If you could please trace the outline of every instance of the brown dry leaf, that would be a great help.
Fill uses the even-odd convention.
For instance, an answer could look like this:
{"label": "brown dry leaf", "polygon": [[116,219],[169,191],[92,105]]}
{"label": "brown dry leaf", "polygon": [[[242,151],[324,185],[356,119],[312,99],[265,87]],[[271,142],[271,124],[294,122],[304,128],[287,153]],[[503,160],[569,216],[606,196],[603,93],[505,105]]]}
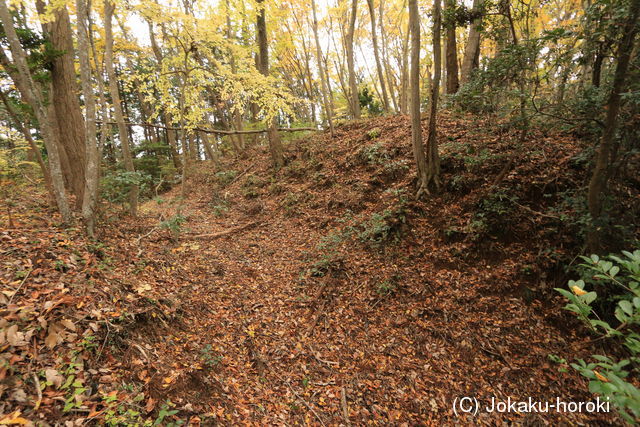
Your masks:
{"label": "brown dry leaf", "polygon": [[47,382],[50,382],[57,388],[61,386],[64,380],[64,377],[58,373],[58,371],[54,369],[46,369],[45,371],[45,375]]}
{"label": "brown dry leaf", "polygon": [[62,340],[55,327],[53,325],[49,327],[49,332],[45,340],[45,344],[51,349],[52,349],[57,345],[59,341],[63,341]]}
{"label": "brown dry leaf", "polygon": [[156,401],[152,398],[150,397],[147,402],[145,406],[145,409],[147,413],[152,412],[155,407],[156,403]]}
{"label": "brown dry leaf", "polygon": [[61,320],[60,322],[63,326],[72,331],[76,331],[76,327],[74,323],[71,321],[67,319],[63,319],[65,320]]}

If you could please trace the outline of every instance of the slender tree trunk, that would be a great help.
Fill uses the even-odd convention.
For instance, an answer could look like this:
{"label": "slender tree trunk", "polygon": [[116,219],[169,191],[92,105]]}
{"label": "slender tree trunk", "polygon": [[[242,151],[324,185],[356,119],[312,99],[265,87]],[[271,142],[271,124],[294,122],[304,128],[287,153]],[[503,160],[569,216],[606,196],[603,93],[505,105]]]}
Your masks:
{"label": "slender tree trunk", "polygon": [[468,82],[473,72],[479,65],[480,42],[481,38],[480,28],[482,24],[482,16],[483,0],[474,0],[473,12],[477,17],[472,22],[470,26],[468,40],[466,45],[462,63],[460,84],[463,85]]}
{"label": "slender tree trunk", "polygon": [[[384,0],[380,0],[379,7],[379,22],[378,24],[380,29],[382,62],[384,71],[384,77],[386,78],[389,97],[395,111],[400,111],[399,101],[400,103],[399,97],[396,93],[396,88],[399,94],[399,87],[395,88],[394,82],[391,76],[389,56],[387,53],[387,39],[384,22]],[[408,86],[408,34],[405,49],[405,53],[407,60],[407,62],[405,71],[407,80],[405,86]],[[402,8],[404,9],[405,5],[404,2]],[[390,104],[388,108],[392,108]]]}
{"label": "slender tree trunk", "polygon": [[38,121],[48,155],[52,182],[55,194],[56,203],[61,214],[64,222],[69,223],[72,219],[71,212],[69,208],[57,145],[55,145],[54,132],[48,117],[47,110],[42,99],[39,86],[37,87],[31,75],[27,61],[27,56],[20,42],[13,24],[13,21],[5,0],[0,0],[0,18],[10,47],[14,65],[16,69],[11,75],[25,100],[31,106]]}
{"label": "slender tree trunk", "polygon": [[[229,41],[235,39],[232,34],[231,17],[230,4],[229,0],[226,0],[226,25],[227,37]],[[242,117],[239,111],[234,109],[232,113],[234,126],[236,130],[242,131],[243,129]],[[238,144],[239,150],[238,155],[242,155],[244,150],[245,145],[244,136],[241,134],[237,135],[238,140]],[[236,74],[236,66],[234,57],[233,52],[229,52],[231,69],[232,73]]]}
{"label": "slender tree trunk", "polygon": [[454,94],[458,91],[459,85],[456,34],[456,24],[454,16],[456,5],[455,0],[445,0],[448,18],[446,22],[446,94]]}
{"label": "slender tree trunk", "polygon": [[[85,126],[78,97],[79,91],[74,63],[74,51],[73,40],[69,16],[65,4],[54,8],[52,21],[43,23],[43,29],[47,34],[51,43],[51,48],[61,53],[53,58],[51,62],[51,107],[55,112],[55,121],[53,127],[58,139],[58,145],[60,146],[63,169],[69,189],[76,197],[76,208],[80,209],[82,204],[85,180]],[[43,1],[39,0],[35,4],[40,14],[46,13],[46,6]]]}
{"label": "slender tree trunk", "polygon": [[[167,129],[165,133],[166,137],[166,141],[169,146],[173,163],[176,170],[181,171],[182,165],[178,149],[175,131]],[[147,21],[150,37],[151,46],[159,68],[161,67],[163,56],[155,38],[153,25],[151,21]],[[160,116],[165,127],[171,127],[172,119],[170,112],[163,111]]]}
{"label": "slender tree trunk", "polygon": [[[257,18],[257,39],[259,51],[259,70],[264,76],[269,76],[269,67],[268,46],[266,26],[266,12],[264,6],[264,0],[258,0],[259,12]],[[270,152],[274,167],[279,168],[284,165],[284,158],[283,149],[280,137],[276,127],[276,118],[274,117],[269,119],[267,130]]]}
{"label": "slender tree trunk", "polygon": [[631,56],[634,46],[634,40],[638,30],[638,19],[640,12],[640,0],[631,0],[626,22],[622,31],[623,37],[619,44],[617,56],[617,64],[614,76],[612,88],[608,100],[606,110],[606,120],[596,158],[595,167],[588,187],[588,207],[593,223],[587,237],[587,243],[590,251],[595,252],[601,249],[603,231],[600,223],[603,211],[603,200],[606,193],[611,167],[614,161],[614,140],[616,131],[618,115],[621,103],[621,94],[624,89]]}
{"label": "slender tree trunk", "polygon": [[406,35],[403,42],[402,63],[401,75],[400,94],[400,114],[408,114],[409,92],[410,88],[409,79],[409,40],[411,33],[410,26],[408,26]]}
{"label": "slender tree trunk", "polygon": [[417,168],[417,197],[420,198],[427,191],[427,166],[424,148],[422,141],[421,115],[420,112],[420,27],[417,0],[409,0],[409,26],[411,33],[411,63],[410,78],[411,98],[410,103],[411,125],[411,133],[413,153]]}
{"label": "slender tree trunk", "polygon": [[333,118],[333,110],[329,101],[328,84],[328,77],[323,65],[322,56],[322,52],[318,32],[318,26],[316,12],[315,0],[311,0],[313,19],[313,29],[316,47],[316,59],[318,66],[321,85],[322,98],[326,115],[330,130],[331,137],[334,137],[334,130],[332,116]]}
{"label": "slender tree trunk", "polygon": [[383,70],[380,58],[376,31],[375,16],[375,11],[374,7],[373,0],[367,0],[370,15],[373,46],[378,78],[380,82],[383,100],[383,108],[385,113],[388,113],[389,109],[389,100],[387,90],[383,73]]}
{"label": "slender tree trunk", "polygon": [[[112,21],[115,5],[109,0],[104,0],[104,7],[105,52],[105,66],[109,81],[109,89],[113,104],[115,120],[117,124],[118,132],[121,144],[124,164],[127,171],[131,173],[135,172],[130,146],[128,131],[125,123],[119,91],[117,78],[115,72],[113,62],[113,44]],[[137,216],[138,198],[139,189],[137,185],[132,185],[129,193],[130,215]]]}
{"label": "slender tree trunk", "polygon": [[346,46],[347,65],[349,77],[350,103],[352,114],[355,119],[359,119],[361,115],[358,89],[356,80],[354,60],[354,38],[355,26],[357,15],[357,0],[352,0],[352,4],[348,30],[346,37]]}
{"label": "slender tree trunk", "polygon": [[440,187],[440,161],[438,151],[436,124],[437,120],[437,111],[441,74],[441,23],[442,19],[441,6],[441,0],[435,0],[433,8],[433,23],[434,75],[431,84],[431,89],[429,107],[429,111],[428,134],[426,147],[427,161],[427,185],[426,189],[432,188],[438,191]]}
{"label": "slender tree trunk", "polygon": [[96,114],[95,97],[91,81],[91,67],[89,59],[89,41],[87,20],[88,16],[85,0],[76,0],[78,35],[78,53],[80,65],[80,75],[82,91],[85,102],[86,116],[86,163],[84,196],[82,206],[82,212],[88,236],[93,238],[95,234],[95,222],[98,197],[98,184],[100,163],[97,140]]}

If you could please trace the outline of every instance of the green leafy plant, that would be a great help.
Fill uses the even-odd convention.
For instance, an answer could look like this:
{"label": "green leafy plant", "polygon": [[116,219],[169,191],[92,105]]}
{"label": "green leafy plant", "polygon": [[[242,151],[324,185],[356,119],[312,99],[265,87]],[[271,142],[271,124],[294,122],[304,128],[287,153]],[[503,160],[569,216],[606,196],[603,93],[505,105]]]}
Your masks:
{"label": "green leafy plant", "polygon": [[596,354],[591,357],[596,361],[589,364],[580,358],[570,365],[589,380],[589,390],[610,400],[624,419],[632,424],[640,415],[640,390],[633,385],[630,379],[638,374],[638,366],[640,351],[640,335],[637,331],[640,324],[640,249],[633,252],[623,251],[623,256],[610,255],[605,260],[595,255],[581,258],[585,261],[582,265],[592,276],[588,287],[599,287],[603,292],[613,294],[612,298],[615,302],[613,310],[613,318],[609,320],[594,308],[599,297],[597,292],[586,288],[585,280],[569,281],[568,289],[555,289],[570,301],[564,308],[574,313],[600,339],[609,339],[627,352],[628,356],[619,360],[609,355]]}
{"label": "green leafy plant", "polygon": [[213,355],[213,349],[211,344],[207,344],[200,350],[200,357],[204,364],[208,367],[212,367],[219,364],[222,361],[223,357],[222,355]]}

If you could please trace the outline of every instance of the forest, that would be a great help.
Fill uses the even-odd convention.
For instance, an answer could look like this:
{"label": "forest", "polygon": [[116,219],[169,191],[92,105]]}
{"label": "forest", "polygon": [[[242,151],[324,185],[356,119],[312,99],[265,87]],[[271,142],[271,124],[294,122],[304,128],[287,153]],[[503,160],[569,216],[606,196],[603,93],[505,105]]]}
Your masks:
{"label": "forest", "polygon": [[640,415],[640,0],[31,0],[0,1],[0,425],[50,426],[381,425],[636,425]]}

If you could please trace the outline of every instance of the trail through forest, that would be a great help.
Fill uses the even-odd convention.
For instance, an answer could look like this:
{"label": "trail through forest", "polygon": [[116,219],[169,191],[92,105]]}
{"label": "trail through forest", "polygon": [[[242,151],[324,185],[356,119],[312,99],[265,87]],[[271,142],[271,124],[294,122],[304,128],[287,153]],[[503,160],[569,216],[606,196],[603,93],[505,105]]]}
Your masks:
{"label": "trail through forest", "polygon": [[[431,425],[517,421],[526,424],[553,422],[612,422],[612,414],[556,412],[531,414],[481,412],[475,417],[453,413],[454,399],[470,395],[489,407],[492,399],[529,398],[543,402],[592,400],[584,380],[551,359],[549,355],[586,357],[590,340],[575,318],[557,308],[563,302],[551,293],[554,256],[561,257],[562,246],[553,254],[544,251],[567,230],[539,235],[558,221],[552,210],[563,199],[540,195],[557,193],[582,174],[573,140],[563,135],[533,135],[545,143],[504,178],[510,187],[509,198],[488,199],[486,191],[518,135],[493,122],[446,116],[439,121],[440,131],[446,141],[442,167],[450,192],[439,197],[437,203],[418,201],[405,194],[412,183],[408,118],[379,119],[339,126],[330,145],[327,132],[287,143],[287,165],[274,175],[266,149],[257,145],[245,159],[229,159],[219,168],[208,162],[195,167],[185,189],[178,186],[141,205],[137,219],[116,210],[104,219],[99,242],[88,240],[79,229],[56,228],[37,193],[15,209],[12,228],[2,231],[2,252],[17,260],[4,264],[3,277],[14,279],[0,297],[6,306],[2,322],[17,321],[20,327],[10,328],[3,348],[12,355],[13,375],[4,390],[12,403],[29,409],[35,398],[41,419],[99,421],[114,425],[136,425],[145,416],[165,423],[182,421],[192,425],[283,425],[301,423],[313,425]],[[38,383],[47,385],[38,395]]]}
{"label": "trail through forest", "polygon": [[[152,402],[168,400],[191,409],[194,414],[212,413],[222,420],[277,424],[301,421],[328,425],[371,420],[381,423],[455,422],[452,406],[455,397],[471,395],[480,399],[528,396],[544,401],[567,397],[588,399],[583,386],[573,376],[558,372],[558,366],[549,360],[549,354],[562,353],[571,342],[556,309],[534,298],[528,302],[520,295],[519,284],[511,282],[513,266],[488,258],[474,266],[439,263],[438,256],[450,249],[438,236],[433,219],[412,218],[409,237],[383,255],[351,244],[346,255],[323,263],[313,256],[319,242],[326,242],[342,206],[355,202],[334,187],[320,188],[290,170],[289,195],[296,203],[287,203],[287,196],[251,193],[266,186],[270,172],[266,161],[257,165],[244,161],[239,175],[216,196],[206,184],[216,176],[210,172],[199,176],[185,205],[171,199],[181,194],[179,189],[142,207],[143,216],[151,217],[151,234],[141,233],[138,252],[145,265],[136,282],[155,284],[141,291],[144,295],[158,295],[175,315],[162,323],[143,317],[131,341],[147,344],[128,349],[136,365],[135,374],[147,379]],[[187,219],[173,246],[154,229],[158,218],[175,218],[177,206],[183,206],[180,215]],[[594,414],[558,414],[558,419],[576,422]],[[293,212],[305,200],[315,200],[314,209]],[[542,421],[546,415],[532,414],[523,418],[526,423]],[[380,201],[364,196],[358,203],[377,205]],[[333,164],[324,167],[339,167],[342,160],[336,155]],[[343,137],[346,142],[361,129],[357,128]],[[483,414],[480,419],[495,420],[497,414]],[[161,272],[162,281],[144,276]],[[224,216],[218,211],[226,199]],[[135,234],[135,230],[123,230],[125,235]],[[149,330],[156,331],[149,343]],[[350,171],[361,180],[355,167]]]}

